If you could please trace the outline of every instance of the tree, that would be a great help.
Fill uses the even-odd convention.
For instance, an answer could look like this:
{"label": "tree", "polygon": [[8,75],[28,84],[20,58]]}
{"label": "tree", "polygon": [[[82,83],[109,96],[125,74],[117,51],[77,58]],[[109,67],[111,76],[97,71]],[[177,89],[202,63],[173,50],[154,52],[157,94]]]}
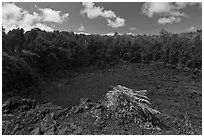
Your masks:
{"label": "tree", "polygon": [[36,39],[38,35],[38,32],[42,31],[38,28],[35,28],[31,29],[32,30],[26,32],[25,35],[25,43],[26,47],[24,48],[28,48],[35,45],[36,44],[34,44]]}
{"label": "tree", "polygon": [[18,29],[14,29],[8,32],[7,37],[8,35],[8,46],[12,52],[13,54],[17,51],[20,52],[24,47],[25,38],[24,37],[24,31],[21,27],[21,30],[19,27]]}
{"label": "tree", "polygon": [[193,67],[200,68],[202,67],[202,37],[200,35],[196,35],[194,39],[192,41],[193,46],[192,49],[192,59]]}
{"label": "tree", "polygon": [[161,39],[163,43],[167,43],[168,39],[171,37],[171,33],[170,33],[164,29],[162,29],[159,34],[160,38]]}
{"label": "tree", "polygon": [[2,51],[5,52],[3,51],[8,51],[7,42],[7,34],[5,32],[5,27],[4,29],[2,25]]}

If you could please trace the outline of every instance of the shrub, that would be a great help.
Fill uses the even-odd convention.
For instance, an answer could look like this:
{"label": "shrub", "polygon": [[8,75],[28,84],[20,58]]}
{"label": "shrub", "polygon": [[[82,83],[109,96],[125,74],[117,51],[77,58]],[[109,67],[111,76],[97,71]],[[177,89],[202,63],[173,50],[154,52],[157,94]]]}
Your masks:
{"label": "shrub", "polygon": [[36,78],[30,67],[23,59],[15,57],[16,56],[11,56],[5,53],[3,53],[2,56],[2,83],[3,91],[11,91],[15,89],[16,90],[20,90],[24,88],[24,87],[28,87],[32,85],[35,81],[35,77]]}
{"label": "shrub", "polygon": [[147,98],[146,90],[135,91],[124,86],[118,85],[114,87],[113,88],[113,89],[109,91],[108,92],[106,95],[106,104],[107,108],[108,108],[114,111],[121,105],[128,106],[129,106],[131,110],[132,108],[136,114],[146,118],[146,120],[150,120],[155,117],[154,116],[155,114],[159,114],[161,113],[157,110],[150,107],[150,104],[148,96]]}

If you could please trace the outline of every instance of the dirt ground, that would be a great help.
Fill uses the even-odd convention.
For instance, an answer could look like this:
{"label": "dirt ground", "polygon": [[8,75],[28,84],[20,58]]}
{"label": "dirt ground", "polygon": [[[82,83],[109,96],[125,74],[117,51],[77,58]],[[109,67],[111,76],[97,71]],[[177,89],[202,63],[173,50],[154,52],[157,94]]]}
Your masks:
{"label": "dirt ground", "polygon": [[121,85],[125,86],[132,89],[138,90],[147,89],[147,95],[150,99],[153,107],[171,119],[177,119],[183,122],[184,125],[190,125],[196,129],[196,134],[202,134],[202,78],[196,74],[188,71],[184,71],[183,69],[172,69],[164,67],[160,65],[152,64],[151,65],[145,64],[137,64],[123,63],[115,66],[109,69],[97,69],[94,67],[89,67],[77,69],[74,73],[70,74],[64,75],[62,79],[54,83],[43,91],[42,94],[48,102],[50,102],[55,105],[60,106],[64,108],[70,108],[79,105],[81,98],[90,98],[94,103],[98,101],[104,97],[106,92],[110,89],[110,86]]}
{"label": "dirt ground", "polygon": [[[149,65],[133,64],[126,63],[117,65],[110,69],[105,69],[101,70],[94,67],[80,68],[82,69],[77,70],[74,76],[64,76],[64,78],[55,83],[50,87],[43,91],[43,94],[46,95],[48,102],[65,107],[70,107],[79,104],[81,98],[89,98],[94,101],[100,100],[110,88],[110,86],[121,85],[137,90],[145,89],[148,91],[148,95],[154,103],[153,103],[158,109],[171,112],[172,111],[180,109],[183,113],[188,108],[191,114],[192,110],[192,115],[196,114],[201,116],[202,92],[202,81],[201,77],[194,78],[194,75],[188,72],[184,72],[183,70],[170,69],[157,66],[153,65]],[[188,102],[188,107],[184,105]]]}
{"label": "dirt ground", "polygon": [[153,65],[123,63],[115,66],[110,69],[101,70],[97,70],[93,67],[86,68],[77,70],[78,74],[76,76],[63,79],[58,82],[54,84],[54,86],[47,89],[44,92],[47,98],[48,102],[65,107],[70,107],[74,105],[78,105],[80,101],[80,98],[89,98],[94,101],[100,100],[105,94],[108,90],[110,86],[114,86],[119,84],[137,90],[146,89],[148,92],[148,96],[151,100],[155,108],[171,117],[175,117],[179,119],[185,119],[186,113],[189,114],[192,124],[196,126],[201,130],[202,120],[202,80],[201,76],[197,77],[190,72],[186,72],[182,70],[165,68],[161,66],[152,64]]}

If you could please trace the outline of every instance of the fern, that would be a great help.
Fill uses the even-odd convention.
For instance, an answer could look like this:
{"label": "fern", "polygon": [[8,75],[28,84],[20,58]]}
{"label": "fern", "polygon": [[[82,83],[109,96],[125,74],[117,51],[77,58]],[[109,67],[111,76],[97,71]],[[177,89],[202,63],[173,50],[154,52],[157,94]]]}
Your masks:
{"label": "fern", "polygon": [[134,108],[138,114],[144,114],[148,117],[152,115],[158,114],[162,114],[159,111],[150,107],[150,100],[147,96],[147,90],[143,90],[135,91],[131,89],[124,86],[118,85],[117,86],[112,88],[112,90],[108,91],[108,93],[106,95],[107,103],[107,107],[115,110],[118,106],[120,101],[120,97],[124,97],[127,98],[131,105],[131,108]]}

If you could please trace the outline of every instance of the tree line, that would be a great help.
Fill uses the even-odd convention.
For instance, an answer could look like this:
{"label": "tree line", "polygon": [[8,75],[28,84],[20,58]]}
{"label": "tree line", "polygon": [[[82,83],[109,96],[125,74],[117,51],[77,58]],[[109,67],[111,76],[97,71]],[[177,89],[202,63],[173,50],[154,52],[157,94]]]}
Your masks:
{"label": "tree line", "polygon": [[5,29],[2,27],[2,56],[3,90],[21,89],[32,85],[35,81],[37,76],[43,77],[49,76],[61,71],[72,68],[85,66],[96,65],[103,68],[109,67],[122,61],[128,61],[134,63],[142,63],[161,62],[184,67],[201,69],[202,65],[202,30],[198,30],[195,32],[182,33],[178,34],[173,34],[163,29],[158,35],[139,35],[135,36],[131,35],[119,35],[116,33],[112,36],[75,34],[74,32],[63,31],[59,32],[59,31],[48,32],[35,28],[26,32],[21,28],[11,30],[7,33],[5,33]]}

